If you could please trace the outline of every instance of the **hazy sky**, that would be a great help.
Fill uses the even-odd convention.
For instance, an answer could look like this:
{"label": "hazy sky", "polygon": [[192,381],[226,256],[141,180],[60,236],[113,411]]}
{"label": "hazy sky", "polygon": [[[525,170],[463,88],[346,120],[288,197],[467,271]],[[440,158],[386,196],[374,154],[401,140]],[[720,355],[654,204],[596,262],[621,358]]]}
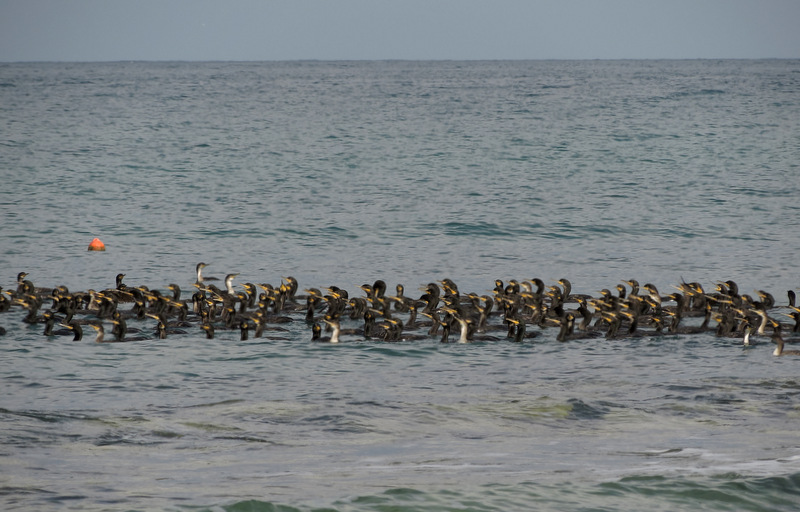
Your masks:
{"label": "hazy sky", "polygon": [[0,0],[0,61],[215,60],[376,59],[588,59],[647,58],[800,58],[800,0],[218,0]]}

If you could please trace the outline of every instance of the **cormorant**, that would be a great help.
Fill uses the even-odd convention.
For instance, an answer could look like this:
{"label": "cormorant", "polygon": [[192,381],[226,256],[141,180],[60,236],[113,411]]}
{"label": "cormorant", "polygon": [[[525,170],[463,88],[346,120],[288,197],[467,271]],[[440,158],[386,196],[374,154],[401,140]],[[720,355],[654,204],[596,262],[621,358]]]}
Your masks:
{"label": "cormorant", "polygon": [[83,335],[83,331],[81,325],[77,321],[73,320],[66,324],[60,324],[73,332],[74,336],[73,341],[80,341]]}
{"label": "cormorant", "polygon": [[[323,337],[316,334],[312,334],[313,341],[335,343],[340,342],[339,337],[341,329],[339,320],[334,318],[330,318],[326,316],[323,320],[326,324],[330,326],[332,330],[331,336],[327,337]],[[314,325],[318,327],[319,325],[315,323]],[[313,329],[311,333],[314,333]]]}
{"label": "cormorant", "polygon": [[215,277],[208,276],[208,277],[202,275],[202,269],[208,265],[205,263],[201,262],[196,265],[196,284],[201,284],[205,281],[218,281],[219,279]]}
{"label": "cormorant", "polygon": [[778,356],[785,356],[789,355],[794,356],[800,356],[800,351],[796,350],[784,350],[784,346],[785,342],[782,336],[780,324],[777,322],[773,322],[774,332],[773,330],[772,341],[778,345],[774,350],[773,355]]}

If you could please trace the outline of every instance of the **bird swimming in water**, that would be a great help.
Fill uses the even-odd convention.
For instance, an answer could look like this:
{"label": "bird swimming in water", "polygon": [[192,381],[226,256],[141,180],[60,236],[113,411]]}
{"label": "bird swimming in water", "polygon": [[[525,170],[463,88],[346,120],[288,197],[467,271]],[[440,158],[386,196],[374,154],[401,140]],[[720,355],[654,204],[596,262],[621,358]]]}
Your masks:
{"label": "bird swimming in water", "polygon": [[237,295],[233,287],[233,279],[237,277],[240,273],[232,273],[226,275],[224,282],[226,289],[227,293],[232,296]]}
{"label": "bird swimming in water", "polygon": [[248,320],[247,319],[243,319],[240,323],[240,340],[243,341],[247,341],[249,338],[249,333],[250,325]]}
{"label": "bird swimming in water", "polygon": [[526,334],[526,323],[523,318],[509,317],[505,319],[512,324],[516,325],[516,327],[512,341],[518,343],[522,343],[526,338],[531,338],[535,337],[539,333],[534,333]]}
{"label": "bird swimming in water", "polygon": [[[101,343],[118,343],[142,340],[147,339],[142,337],[130,338],[125,338],[125,331],[121,331],[121,337],[119,333],[115,332],[115,337],[112,339],[107,339],[105,336],[105,331],[103,325],[98,323],[90,323],[89,325],[97,331],[97,335],[94,342]],[[111,320],[111,322],[116,324],[117,320]]]}
{"label": "bird swimming in water", "polygon": [[43,315],[45,326],[43,333],[44,336],[55,336],[70,335],[74,334],[73,331],[67,328],[62,329],[54,330],[55,324],[57,320],[60,321],[55,315],[52,311],[46,311]]}
{"label": "bird swimming in water", "polygon": [[202,324],[201,327],[205,332],[206,334],[206,339],[214,339],[215,335],[215,329],[213,325],[214,324]]}
{"label": "bird swimming in water", "polygon": [[[794,293],[788,294],[790,306],[776,304],[773,295],[756,285],[753,297],[740,293],[735,281],[717,283],[718,294],[706,294],[700,284],[681,282],[678,293],[663,295],[649,282],[641,288],[634,279],[621,282],[631,287],[629,293],[622,284],[600,292],[601,298],[573,294],[570,280],[560,279],[555,287],[546,288],[541,279],[496,281],[494,291],[488,295],[461,293],[452,279],[430,282],[418,299],[410,298],[400,284],[394,297],[386,295],[386,282],[380,279],[362,287],[366,296],[349,298],[346,289],[333,286],[310,290],[301,303],[296,301],[297,279],[283,277],[280,287],[249,282],[240,285],[245,291],[236,293],[233,281],[238,274],[227,274],[224,287],[216,288],[202,273],[205,262],[195,267],[198,273],[192,310],[182,299],[177,283],[151,288],[124,284],[125,273],[117,273],[116,286],[98,291],[71,292],[64,286],[55,286],[44,296],[21,272],[17,277],[17,292],[0,291],[0,313],[17,310],[26,324],[44,324],[45,335],[74,335],[86,323],[98,332],[98,342],[130,341],[176,334],[203,335],[193,329],[201,326],[206,337],[212,340],[217,329],[237,330],[245,337],[258,337],[266,330],[288,330],[269,324],[299,321],[305,314],[310,325],[317,323],[332,333],[323,339],[322,328],[312,326],[312,337],[337,344],[353,334],[368,340],[399,341],[442,338],[446,342],[453,329],[458,329],[457,342],[503,340],[485,335],[502,329],[509,332],[508,338],[519,342],[533,334],[545,337],[549,327],[559,328],[548,337],[562,340],[601,336],[623,340],[630,337],[662,335],[668,332],[679,335],[712,333],[706,326],[711,318],[719,319],[721,335],[737,339],[751,347],[780,314],[792,317],[792,324],[784,320],[785,345],[796,340],[787,333],[800,329],[800,310],[796,309]],[[149,317],[158,319],[158,327],[144,338],[129,338],[125,319],[140,323]],[[681,318],[706,316],[700,327],[681,326]],[[363,328],[343,325],[346,318],[363,323]],[[115,326],[108,334],[101,330],[106,320]],[[418,322],[417,315],[430,318],[430,322]],[[642,330],[643,325],[656,325],[656,330]],[[578,310],[565,304],[577,300]],[[538,325],[542,331],[529,332],[532,325]],[[780,355],[792,355],[792,351],[780,349]],[[185,332],[174,329],[181,326],[193,328]],[[54,330],[57,323],[64,325],[66,330]],[[259,287],[265,291],[257,297]]]}
{"label": "bird swimming in water", "polygon": [[105,342],[105,333],[103,325],[99,323],[90,323],[89,325],[96,331],[96,335],[95,342],[100,343]]}
{"label": "bird swimming in water", "polygon": [[149,313],[148,312],[146,316],[154,319],[158,321],[156,328],[156,337],[160,339],[167,339],[167,333],[166,324],[162,316]]}
{"label": "bird swimming in water", "polygon": [[52,290],[45,288],[35,287],[33,283],[29,280],[25,279],[29,274],[26,272],[20,272],[17,276],[17,288],[14,297],[19,297],[27,295],[34,295],[38,297],[43,297],[51,294]]}
{"label": "bird swimming in water", "polygon": [[744,330],[743,341],[743,346],[747,347],[751,347],[757,345],[753,337],[753,327],[748,322]]}
{"label": "bird swimming in water", "polygon": [[68,329],[74,333],[73,341],[80,341],[83,335],[83,331],[81,326],[76,320],[72,320],[67,324],[60,324]]}
{"label": "bird swimming in water", "polygon": [[449,315],[451,319],[458,323],[460,327],[458,343],[468,343],[472,341],[469,338],[469,327],[467,319],[463,318],[456,309],[449,307],[443,307],[439,309],[445,313]]}
{"label": "bird swimming in water", "polygon": [[777,345],[772,355],[779,356],[800,356],[800,351],[796,350],[784,350],[784,342],[783,338],[779,335],[773,336],[773,340]]}
{"label": "bird swimming in water", "polygon": [[312,341],[318,342],[339,343],[339,337],[341,329],[339,320],[333,318],[325,317],[322,321],[331,327],[333,333],[329,336],[321,336],[321,328],[318,323],[314,323],[312,327]]}
{"label": "bird swimming in water", "polygon": [[796,350],[784,350],[785,341],[782,336],[780,323],[772,320],[773,332],[771,339],[773,343],[776,343],[777,345],[773,353],[774,356],[800,356],[800,351]]}
{"label": "bird swimming in water", "polygon": [[564,318],[559,321],[560,325],[560,329],[556,339],[560,342],[568,341],[574,332],[574,315],[571,313],[567,313]]}
{"label": "bird swimming in water", "polygon": [[202,269],[208,266],[205,262],[201,262],[196,265],[196,284],[201,284],[206,281],[218,281],[219,279],[215,277],[211,276],[203,276]]}

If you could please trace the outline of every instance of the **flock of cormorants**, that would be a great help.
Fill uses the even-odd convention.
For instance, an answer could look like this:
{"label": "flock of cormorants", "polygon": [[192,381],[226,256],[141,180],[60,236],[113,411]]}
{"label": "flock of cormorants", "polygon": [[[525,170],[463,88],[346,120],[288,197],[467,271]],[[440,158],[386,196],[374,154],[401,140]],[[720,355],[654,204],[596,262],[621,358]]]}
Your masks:
{"label": "flock of cormorants", "polygon": [[262,336],[265,331],[289,331],[280,324],[304,320],[310,328],[312,341],[334,343],[344,340],[372,340],[392,342],[426,339],[461,342],[498,341],[524,342],[541,335],[546,329],[558,329],[558,342],[597,337],[621,339],[634,337],[705,333],[740,339],[744,346],[754,345],[759,337],[768,337],[776,345],[774,355],[800,355],[800,351],[784,350],[784,343],[800,342],[800,313],[793,290],[787,292],[788,304],[778,304],[773,295],[760,289],[754,296],[740,293],[735,281],[716,282],[712,292],[696,282],[681,282],[673,293],[661,294],[652,283],[641,285],[634,279],[623,281],[612,290],[603,288],[597,296],[573,294],[570,280],[562,279],[549,287],[540,279],[495,281],[493,290],[484,294],[461,293],[453,280],[445,279],[420,288],[420,294],[406,295],[403,285],[397,284],[394,295],[387,294],[387,284],[382,280],[360,286],[364,295],[351,298],[346,290],[337,287],[300,289],[295,277],[282,277],[280,285],[242,283],[238,292],[233,280],[240,274],[227,274],[220,288],[213,283],[219,279],[203,276],[204,262],[196,265],[195,290],[189,300],[183,298],[179,285],[169,283],[164,292],[144,286],[129,286],[120,272],[113,288],[72,292],[62,285],[49,289],[35,287],[24,271],[18,274],[15,290],[0,290],[0,313],[19,307],[27,311],[22,322],[43,325],[44,337],[71,336],[74,341],[83,339],[85,325],[96,331],[96,342],[126,342],[159,338],[199,331],[210,339],[220,330],[236,330],[241,340]]}

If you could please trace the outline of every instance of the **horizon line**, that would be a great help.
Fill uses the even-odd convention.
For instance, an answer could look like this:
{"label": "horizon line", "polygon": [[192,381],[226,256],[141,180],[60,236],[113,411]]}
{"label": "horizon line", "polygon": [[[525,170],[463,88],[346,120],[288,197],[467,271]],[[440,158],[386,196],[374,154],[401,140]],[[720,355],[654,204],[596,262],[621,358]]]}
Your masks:
{"label": "horizon line", "polygon": [[623,57],[616,58],[604,57],[602,58],[475,58],[431,58],[427,59],[401,58],[370,59],[364,58],[340,59],[309,58],[287,59],[119,59],[97,60],[0,60],[0,64],[91,64],[114,63],[280,63],[297,62],[320,63],[351,62],[531,62],[564,61],[586,62],[607,61],[745,61],[768,60],[800,60],[800,57],[649,57],[645,58]]}

